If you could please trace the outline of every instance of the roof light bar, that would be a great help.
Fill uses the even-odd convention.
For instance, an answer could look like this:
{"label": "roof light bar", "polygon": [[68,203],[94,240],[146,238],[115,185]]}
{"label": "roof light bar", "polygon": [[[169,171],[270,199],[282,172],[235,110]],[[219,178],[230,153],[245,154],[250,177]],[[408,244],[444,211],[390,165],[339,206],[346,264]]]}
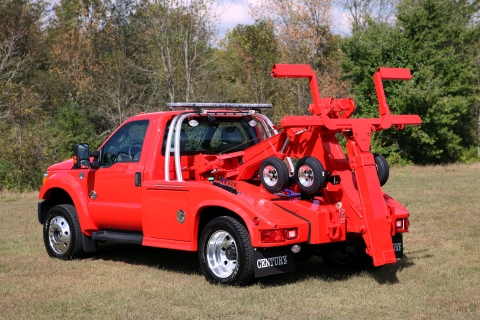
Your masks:
{"label": "roof light bar", "polygon": [[182,102],[177,103],[169,103],[166,105],[170,108],[204,108],[211,109],[215,108],[228,109],[259,109],[272,108],[272,104],[266,104],[244,103],[198,103]]}

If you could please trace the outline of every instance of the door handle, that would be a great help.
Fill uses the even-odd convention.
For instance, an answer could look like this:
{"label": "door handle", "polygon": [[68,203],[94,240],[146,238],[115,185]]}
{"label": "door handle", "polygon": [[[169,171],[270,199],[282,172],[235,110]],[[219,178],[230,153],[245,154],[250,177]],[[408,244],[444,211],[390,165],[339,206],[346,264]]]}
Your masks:
{"label": "door handle", "polygon": [[141,172],[136,172],[135,175],[135,186],[141,186]]}

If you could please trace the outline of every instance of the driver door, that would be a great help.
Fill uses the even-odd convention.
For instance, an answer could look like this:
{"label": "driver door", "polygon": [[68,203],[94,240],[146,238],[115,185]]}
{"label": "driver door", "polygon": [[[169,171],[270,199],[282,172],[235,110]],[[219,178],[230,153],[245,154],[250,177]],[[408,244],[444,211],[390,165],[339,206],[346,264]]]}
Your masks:
{"label": "driver door", "polygon": [[114,229],[138,231],[142,231],[142,207],[141,186],[146,156],[146,152],[142,152],[146,142],[145,138],[149,124],[149,120],[139,120],[126,123],[113,134],[102,148],[102,158],[100,168],[91,171],[89,175],[89,212],[99,229]]}

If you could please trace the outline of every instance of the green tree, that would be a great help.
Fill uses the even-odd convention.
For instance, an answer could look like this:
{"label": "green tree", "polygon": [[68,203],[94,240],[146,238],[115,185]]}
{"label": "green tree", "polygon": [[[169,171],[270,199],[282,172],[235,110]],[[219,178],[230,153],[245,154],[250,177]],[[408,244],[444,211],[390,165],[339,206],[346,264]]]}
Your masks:
{"label": "green tree", "polygon": [[45,15],[45,5],[43,1],[14,0],[8,0],[0,3],[0,145],[0,189],[28,190],[38,185],[43,158],[42,148],[43,142],[41,138],[37,133],[42,126],[42,122],[44,118],[43,105],[43,98],[37,91],[39,85],[35,77],[40,67],[40,60],[42,53],[42,20]]}
{"label": "green tree", "polygon": [[144,70],[152,78],[152,84],[165,88],[168,95],[168,102],[183,101],[196,101],[209,100],[209,93],[203,90],[202,81],[211,81],[213,61],[212,56],[213,51],[211,46],[215,37],[216,25],[216,18],[213,8],[214,0],[156,0],[145,4],[144,24],[146,22],[147,39],[146,46],[149,50],[142,64]]}
{"label": "green tree", "polygon": [[257,103],[265,103],[272,94],[272,83],[269,71],[274,63],[276,63],[279,58],[278,42],[271,25],[263,21],[259,21],[253,25],[238,25],[232,31],[227,33],[226,37],[221,44],[223,55],[223,69],[226,82],[225,87],[228,92],[229,98],[235,101],[249,101]]}
{"label": "green tree", "polygon": [[357,106],[357,116],[377,116],[378,107],[372,76],[378,66],[411,68],[414,80],[406,83],[388,82],[384,83],[388,101],[393,113],[414,113],[419,114],[423,122],[422,126],[407,127],[404,131],[389,130],[375,135],[373,149],[389,154],[390,158],[399,157],[420,163],[437,163],[458,161],[463,148],[473,145],[473,128],[474,82],[472,48],[479,40],[479,26],[471,23],[471,19],[478,10],[477,1],[423,0],[404,0],[399,5],[396,25],[378,24],[369,19],[367,27],[362,30],[354,29],[351,37],[345,41],[343,48],[345,52],[343,67],[347,78],[352,80]]}

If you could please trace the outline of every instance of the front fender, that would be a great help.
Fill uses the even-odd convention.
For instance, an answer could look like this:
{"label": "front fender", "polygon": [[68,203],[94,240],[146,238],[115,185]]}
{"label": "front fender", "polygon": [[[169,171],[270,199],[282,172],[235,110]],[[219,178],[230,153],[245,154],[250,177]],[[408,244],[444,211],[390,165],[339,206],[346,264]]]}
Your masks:
{"label": "front fender", "polygon": [[80,180],[76,179],[70,174],[59,172],[61,173],[56,173],[49,177],[41,187],[38,199],[49,199],[51,192],[55,189],[61,189],[68,193],[72,200],[76,209],[82,232],[89,236],[92,231],[98,230],[97,226],[93,222],[89,214],[87,196],[83,190],[87,190],[86,181],[88,179]]}

